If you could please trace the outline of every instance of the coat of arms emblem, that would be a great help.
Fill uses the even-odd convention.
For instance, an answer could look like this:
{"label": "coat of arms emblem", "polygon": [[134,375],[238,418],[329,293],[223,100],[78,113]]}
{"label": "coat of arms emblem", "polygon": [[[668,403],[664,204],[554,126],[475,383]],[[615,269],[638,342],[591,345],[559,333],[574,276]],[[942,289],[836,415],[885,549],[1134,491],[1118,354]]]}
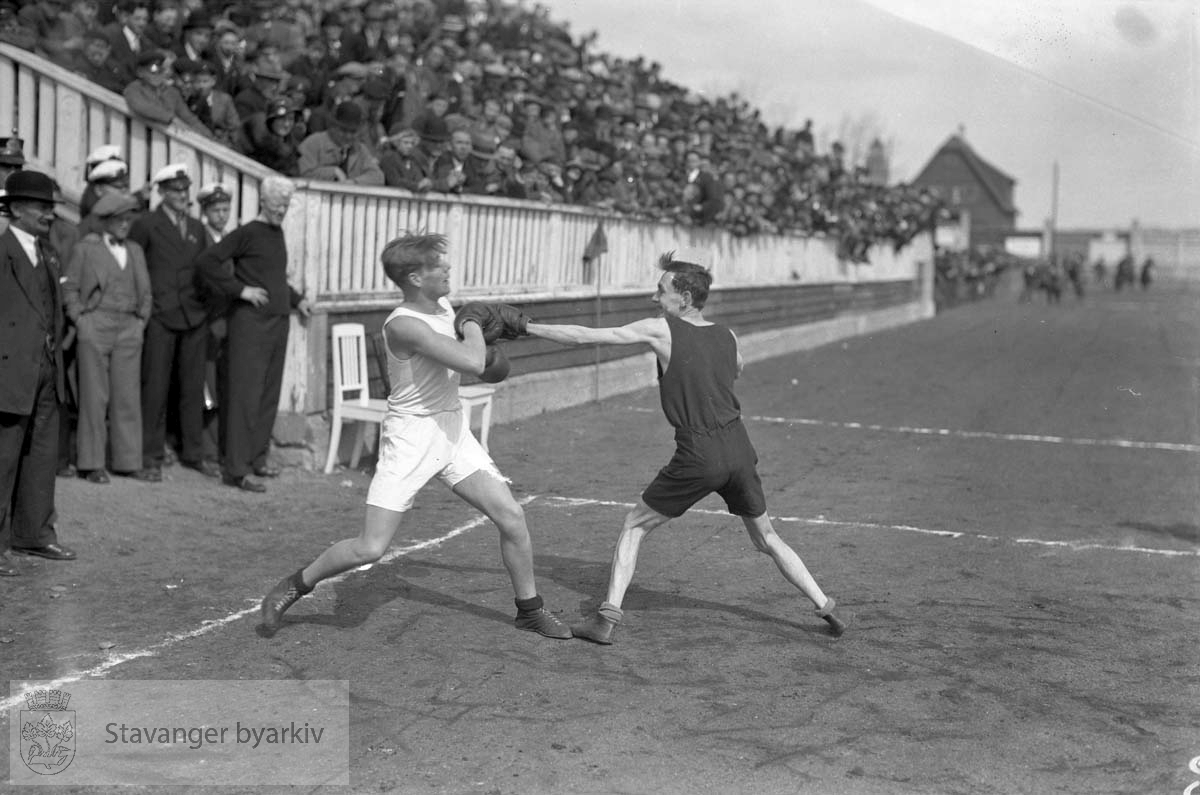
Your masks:
{"label": "coat of arms emblem", "polygon": [[34,772],[43,775],[53,775],[67,768],[74,758],[76,746],[75,740],[76,730],[75,711],[67,709],[72,694],[59,690],[37,690],[25,695],[28,709],[20,711],[20,745],[22,761]]}

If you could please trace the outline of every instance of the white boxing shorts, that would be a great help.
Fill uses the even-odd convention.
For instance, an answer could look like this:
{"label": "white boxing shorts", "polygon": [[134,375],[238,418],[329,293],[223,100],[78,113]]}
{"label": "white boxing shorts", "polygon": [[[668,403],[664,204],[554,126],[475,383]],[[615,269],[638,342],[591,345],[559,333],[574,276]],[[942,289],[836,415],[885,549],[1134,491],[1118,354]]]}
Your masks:
{"label": "white boxing shorts", "polygon": [[390,414],[385,418],[376,470],[367,494],[366,504],[398,512],[405,512],[412,507],[416,493],[434,477],[451,487],[478,471],[486,471],[500,479],[504,479],[493,461],[468,429],[464,428],[462,409],[426,415],[410,415]]}

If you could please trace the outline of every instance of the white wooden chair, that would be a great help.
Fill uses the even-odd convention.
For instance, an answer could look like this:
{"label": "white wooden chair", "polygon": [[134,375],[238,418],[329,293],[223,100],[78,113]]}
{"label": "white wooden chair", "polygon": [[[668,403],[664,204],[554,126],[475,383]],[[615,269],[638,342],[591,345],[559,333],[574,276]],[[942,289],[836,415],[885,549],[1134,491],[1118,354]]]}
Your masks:
{"label": "white wooden chair", "polygon": [[[337,460],[343,423],[350,420],[358,423],[350,464],[351,468],[357,467],[362,450],[366,448],[366,433],[369,423],[381,424],[387,412],[387,400],[369,398],[369,375],[364,326],[359,323],[340,323],[332,326],[333,408],[329,449],[324,470],[326,474],[331,473]],[[352,397],[347,397],[347,393],[358,393]]]}
{"label": "white wooden chair", "polygon": [[[331,420],[331,435],[324,473],[331,473],[337,460],[342,426],[347,421],[358,422],[350,463],[351,468],[357,468],[361,453],[366,447],[366,431],[369,424],[379,424],[382,433],[382,423],[387,411],[387,400],[369,398],[369,375],[364,325],[359,323],[340,323],[332,326],[333,392],[333,412]],[[460,387],[459,393],[463,408],[464,427],[469,430],[474,408],[481,408],[479,442],[487,450],[495,387],[487,383]],[[347,393],[358,393],[348,398]]]}

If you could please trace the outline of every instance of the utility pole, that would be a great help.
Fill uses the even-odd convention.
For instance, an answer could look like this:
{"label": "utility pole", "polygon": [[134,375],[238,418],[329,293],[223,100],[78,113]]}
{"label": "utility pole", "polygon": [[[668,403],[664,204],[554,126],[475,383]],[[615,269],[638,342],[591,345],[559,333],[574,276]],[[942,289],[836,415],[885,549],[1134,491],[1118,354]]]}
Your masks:
{"label": "utility pole", "polygon": [[1057,160],[1053,161],[1052,180],[1052,194],[1051,211],[1049,227],[1049,238],[1047,249],[1051,263],[1055,263],[1056,252],[1055,242],[1057,227],[1059,192],[1059,165]]}

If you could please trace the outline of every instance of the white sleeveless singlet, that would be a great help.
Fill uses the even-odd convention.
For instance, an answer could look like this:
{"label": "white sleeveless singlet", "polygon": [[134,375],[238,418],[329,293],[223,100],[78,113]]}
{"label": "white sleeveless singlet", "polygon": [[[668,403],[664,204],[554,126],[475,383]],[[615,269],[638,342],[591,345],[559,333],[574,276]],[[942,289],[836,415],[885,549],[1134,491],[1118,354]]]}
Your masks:
{"label": "white sleeveless singlet", "polygon": [[[429,415],[441,412],[460,410],[459,391],[460,373],[418,353],[399,358],[388,345],[385,331],[384,337],[391,390],[388,399],[388,413],[403,415]],[[453,323],[455,314],[448,300],[443,297],[437,302],[446,312],[441,315],[428,315],[401,306],[392,311],[383,324],[384,328],[394,319],[401,316],[415,318],[424,322],[437,333],[456,339]]]}

